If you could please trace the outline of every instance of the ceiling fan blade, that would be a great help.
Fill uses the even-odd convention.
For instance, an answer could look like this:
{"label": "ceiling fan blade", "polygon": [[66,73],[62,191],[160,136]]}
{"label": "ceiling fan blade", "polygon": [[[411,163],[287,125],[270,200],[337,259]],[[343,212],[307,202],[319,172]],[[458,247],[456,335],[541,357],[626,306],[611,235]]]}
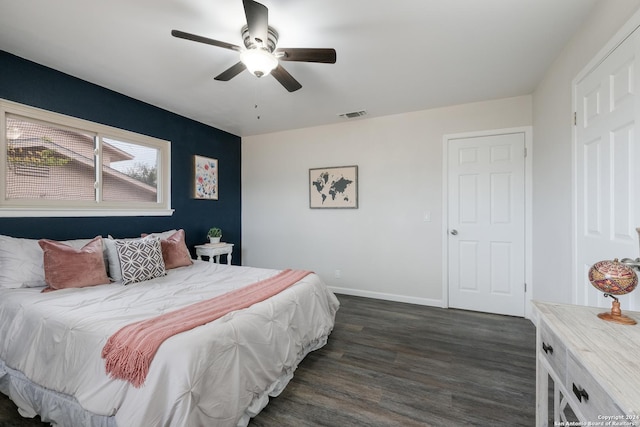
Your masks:
{"label": "ceiling fan blade", "polygon": [[293,92],[301,88],[302,86],[297,80],[280,65],[278,65],[275,69],[270,72],[289,92]]}
{"label": "ceiling fan blade", "polygon": [[326,48],[277,48],[274,53],[278,59],[285,61],[311,62],[335,64],[336,60],[336,53],[335,49]]}
{"label": "ceiling fan blade", "polygon": [[234,65],[223,72],[214,78],[215,80],[222,81],[228,81],[246,69],[245,63],[239,62]]}
{"label": "ceiling fan blade", "polygon": [[180,38],[193,41],[211,45],[232,50],[239,51],[242,49],[239,46],[224,42],[181,31],[179,30],[172,30],[171,33],[174,37]]}
{"label": "ceiling fan blade", "polygon": [[268,34],[268,11],[267,7],[253,0],[243,0],[243,4],[248,28],[251,39],[255,42],[257,46],[263,47],[267,48]]}

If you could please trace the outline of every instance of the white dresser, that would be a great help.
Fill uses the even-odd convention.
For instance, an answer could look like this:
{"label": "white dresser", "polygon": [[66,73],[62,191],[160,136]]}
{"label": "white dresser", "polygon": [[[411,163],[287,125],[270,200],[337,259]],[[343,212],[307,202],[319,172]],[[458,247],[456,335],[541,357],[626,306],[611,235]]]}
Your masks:
{"label": "white dresser", "polygon": [[[622,310],[624,314],[637,320],[639,325],[622,325],[598,319],[597,314],[608,309],[540,302],[534,301],[534,307],[537,324],[537,357],[536,426],[543,426],[640,426],[640,313]],[[553,403],[549,405],[549,377],[553,380]],[[567,405],[577,418],[578,422],[571,422]],[[549,410],[553,410],[553,419],[549,422]]]}

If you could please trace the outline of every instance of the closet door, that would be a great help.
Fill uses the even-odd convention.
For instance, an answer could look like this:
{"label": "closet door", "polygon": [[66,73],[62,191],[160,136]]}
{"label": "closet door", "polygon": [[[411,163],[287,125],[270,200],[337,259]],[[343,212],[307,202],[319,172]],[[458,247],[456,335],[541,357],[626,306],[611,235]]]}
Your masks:
{"label": "closet door", "polygon": [[525,132],[509,132],[449,139],[447,143],[448,155],[447,171],[448,175],[448,219],[448,275],[449,307],[516,316],[524,316],[525,310]]}
{"label": "closet door", "polygon": [[[574,302],[583,305],[610,307],[612,300],[604,298],[602,293],[593,288],[588,280],[588,269],[598,260],[621,258],[635,258],[639,256],[639,238],[635,227],[640,227],[640,137],[638,131],[638,122],[640,115],[639,88],[640,30],[636,30],[590,72],[577,82],[574,88],[576,106],[575,139],[575,210],[576,236],[575,247],[576,261]],[[620,298],[623,309],[640,310],[640,290]]]}

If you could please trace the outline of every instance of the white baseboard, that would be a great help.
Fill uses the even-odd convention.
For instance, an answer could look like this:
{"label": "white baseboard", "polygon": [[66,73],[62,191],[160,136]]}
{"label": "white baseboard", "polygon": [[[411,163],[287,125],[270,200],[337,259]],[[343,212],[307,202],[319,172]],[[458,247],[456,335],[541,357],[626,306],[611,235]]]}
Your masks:
{"label": "white baseboard", "polygon": [[444,302],[441,300],[415,297],[393,294],[359,290],[357,289],[344,288],[329,286],[332,291],[337,294],[343,294],[378,299],[413,304],[438,307],[444,307]]}

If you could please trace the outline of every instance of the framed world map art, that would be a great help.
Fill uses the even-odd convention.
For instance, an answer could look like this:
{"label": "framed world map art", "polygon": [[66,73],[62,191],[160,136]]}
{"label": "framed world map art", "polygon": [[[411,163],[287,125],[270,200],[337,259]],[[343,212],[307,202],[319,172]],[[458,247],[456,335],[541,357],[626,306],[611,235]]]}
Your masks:
{"label": "framed world map art", "polygon": [[358,166],[350,166],[315,168],[309,170],[309,192],[310,208],[358,208]]}
{"label": "framed world map art", "polygon": [[218,200],[218,163],[217,159],[194,155],[194,183],[193,194],[195,199]]}

